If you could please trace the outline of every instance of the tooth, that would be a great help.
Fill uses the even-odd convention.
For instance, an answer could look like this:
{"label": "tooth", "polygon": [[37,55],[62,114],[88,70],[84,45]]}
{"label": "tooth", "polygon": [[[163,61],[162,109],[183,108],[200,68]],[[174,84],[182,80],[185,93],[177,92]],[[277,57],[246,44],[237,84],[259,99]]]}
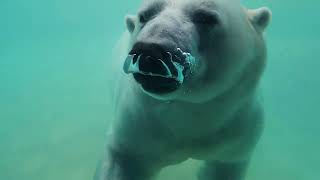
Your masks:
{"label": "tooth", "polygon": [[169,55],[171,62],[172,60],[172,54],[169,52],[166,53]]}
{"label": "tooth", "polygon": [[175,81],[176,79],[181,85],[183,83],[184,77],[183,73],[184,67],[178,63],[177,62],[173,62],[174,65],[178,73],[178,75],[179,76],[175,77]]}
{"label": "tooth", "polygon": [[125,61],[123,68],[124,72],[128,74],[129,73],[133,73],[141,71],[139,69],[139,62],[142,55],[142,54],[139,55],[135,63],[133,63],[133,60],[136,55],[137,54],[132,54],[134,55],[128,55]]}
{"label": "tooth", "polygon": [[174,55],[176,59],[180,62],[181,62],[181,58],[176,55]]}
{"label": "tooth", "polygon": [[158,59],[163,65],[166,69],[167,73],[166,77],[167,76],[168,77],[172,77],[172,74],[168,66],[160,59]]}
{"label": "tooth", "polygon": [[137,59],[135,63],[132,65],[139,64],[140,59],[142,55],[143,54],[140,54]]}
{"label": "tooth", "polygon": [[132,63],[133,59],[135,55],[136,54],[131,55],[130,53],[125,60],[125,62],[123,66],[123,69],[125,73],[129,73],[129,70]]}
{"label": "tooth", "polygon": [[179,48],[177,48],[177,51],[182,54],[183,54],[183,51]]}
{"label": "tooth", "polygon": [[139,64],[142,54],[140,54],[137,59],[135,63],[133,65],[132,63],[132,67],[131,65],[129,70],[132,72],[139,72],[140,71],[139,66]]}
{"label": "tooth", "polygon": [[190,65],[194,65],[195,63],[195,57],[193,56],[189,53],[188,52],[188,56],[186,60],[187,60],[187,61]]}

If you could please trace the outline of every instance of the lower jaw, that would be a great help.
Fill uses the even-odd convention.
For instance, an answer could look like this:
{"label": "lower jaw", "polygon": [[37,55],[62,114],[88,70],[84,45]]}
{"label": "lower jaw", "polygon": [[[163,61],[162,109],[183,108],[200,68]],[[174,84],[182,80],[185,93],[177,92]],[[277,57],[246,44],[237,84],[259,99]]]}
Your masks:
{"label": "lower jaw", "polygon": [[169,87],[171,88],[165,87],[153,87],[146,85],[141,85],[144,91],[148,92],[149,93],[161,95],[166,94],[173,92],[179,88],[176,87]]}
{"label": "lower jaw", "polygon": [[143,90],[149,93],[161,95],[166,94],[173,92],[179,88],[180,84],[176,80],[172,79],[165,78],[161,77],[156,77],[144,75],[136,73],[133,74],[133,75],[136,81],[142,86]]}

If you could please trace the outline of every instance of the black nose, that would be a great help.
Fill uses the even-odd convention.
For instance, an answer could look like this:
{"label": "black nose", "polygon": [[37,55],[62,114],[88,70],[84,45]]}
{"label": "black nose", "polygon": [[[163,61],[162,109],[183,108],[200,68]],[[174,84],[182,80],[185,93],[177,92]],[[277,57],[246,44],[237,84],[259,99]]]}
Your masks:
{"label": "black nose", "polygon": [[166,93],[176,90],[180,84],[174,77],[178,77],[178,72],[172,61],[171,55],[173,50],[174,49],[167,46],[154,43],[149,43],[137,42],[133,47],[129,54],[134,55],[133,64],[138,63],[139,71],[141,73],[133,73],[134,78],[137,82],[141,84],[146,91],[159,94]]}
{"label": "black nose", "polygon": [[[129,54],[135,54],[139,55],[142,54],[146,56],[150,56],[156,59],[164,59],[164,58],[166,55],[166,50],[164,46],[164,45],[157,44],[155,43],[150,43],[138,42],[136,43],[135,43],[132,49]],[[135,58],[133,64],[138,59],[136,58]]]}
{"label": "black nose", "polygon": [[[168,67],[170,72],[173,76],[177,76],[178,74],[177,70],[174,65],[172,61],[173,59],[170,57],[172,53],[173,49],[165,45],[162,45],[154,43],[149,43],[137,42],[133,47],[131,51],[130,50],[130,54],[134,54],[136,55],[133,59],[133,63],[137,63],[136,62],[139,57],[141,54],[140,58],[138,66],[139,66],[140,71],[153,73],[156,74],[161,74],[165,76],[166,76],[168,71]],[[165,63],[165,65],[162,64]]]}

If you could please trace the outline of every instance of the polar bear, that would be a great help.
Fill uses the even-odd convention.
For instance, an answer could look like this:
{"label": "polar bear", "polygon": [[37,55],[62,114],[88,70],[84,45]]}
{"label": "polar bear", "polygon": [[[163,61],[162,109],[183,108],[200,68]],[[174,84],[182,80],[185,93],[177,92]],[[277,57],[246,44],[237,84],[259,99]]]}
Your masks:
{"label": "polar bear", "polygon": [[203,161],[203,165],[200,169],[198,174],[199,180],[243,180],[251,155],[263,129],[263,110],[257,99],[257,88],[265,66],[266,58],[266,47],[263,33],[269,23],[271,16],[270,10],[265,7],[257,9],[245,9],[238,0],[144,0],[137,14],[127,16],[125,20],[127,29],[119,44],[117,53],[111,69],[113,79],[118,75],[114,104],[115,110],[114,121],[110,130],[105,158],[95,178],[99,180],[151,180],[164,167],[182,162],[190,158]]}

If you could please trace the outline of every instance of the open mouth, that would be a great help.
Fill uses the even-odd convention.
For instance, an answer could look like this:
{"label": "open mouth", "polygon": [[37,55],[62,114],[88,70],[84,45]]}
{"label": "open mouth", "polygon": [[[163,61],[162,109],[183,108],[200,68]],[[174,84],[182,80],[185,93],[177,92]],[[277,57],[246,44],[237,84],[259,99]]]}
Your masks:
{"label": "open mouth", "polygon": [[194,63],[194,57],[189,53],[184,53],[179,47],[173,52],[162,52],[151,50],[148,51],[144,50],[134,50],[130,52],[125,61],[123,68],[125,73],[129,74],[132,73],[136,81],[142,85],[143,89],[149,92],[158,94],[171,92],[175,90],[184,82],[186,74],[190,68]]}

